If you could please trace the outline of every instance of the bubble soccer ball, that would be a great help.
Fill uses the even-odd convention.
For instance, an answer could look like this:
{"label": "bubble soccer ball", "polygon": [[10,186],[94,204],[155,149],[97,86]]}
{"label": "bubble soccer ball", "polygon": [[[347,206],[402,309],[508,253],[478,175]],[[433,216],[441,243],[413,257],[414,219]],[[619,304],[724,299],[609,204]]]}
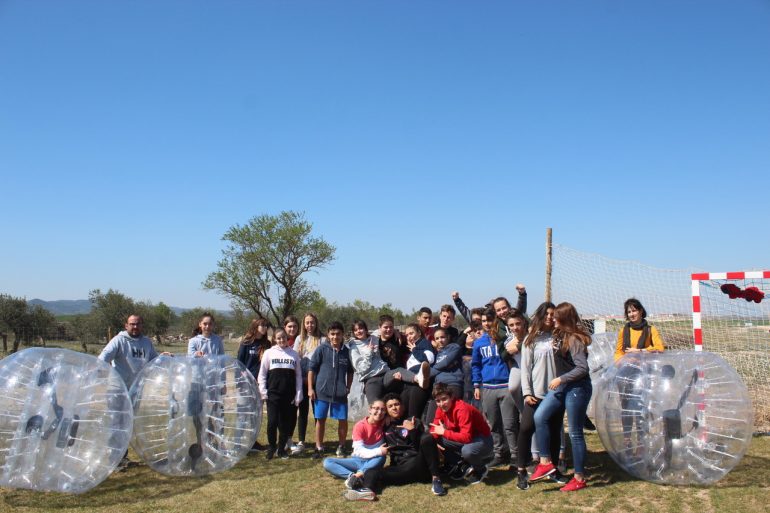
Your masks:
{"label": "bubble soccer ball", "polygon": [[28,348],[0,361],[0,486],[72,493],[82,493],[98,485],[113,472],[128,448],[132,426],[132,410],[126,386],[116,371],[109,365],[90,355],[63,349]]}
{"label": "bubble soccer ball", "polygon": [[748,391],[735,370],[716,354],[705,352],[673,352],[651,353],[628,353],[606,371],[594,392],[596,399],[596,424],[602,443],[615,462],[631,475],[649,481],[667,484],[710,484],[719,480],[738,464],[748,447],[753,429],[753,415]]}
{"label": "bubble soccer ball", "polygon": [[617,332],[606,332],[592,335],[592,339],[588,354],[587,361],[589,368],[590,378],[594,387],[596,386],[598,380],[607,368],[613,364],[617,340]]}
{"label": "bubble soccer ball", "polygon": [[[606,332],[592,335],[592,341],[590,345],[587,360],[589,368],[589,374],[593,388],[596,390],[599,386],[599,381],[602,377],[606,369],[613,364],[617,338],[617,332]],[[587,410],[587,415],[595,419],[596,394],[594,393],[589,403]]]}
{"label": "bubble soccer ball", "polygon": [[358,373],[355,373],[349,394],[348,395],[348,420],[352,422],[356,422],[362,419],[368,415],[368,401],[365,394],[364,383],[360,381]]}
{"label": "bubble soccer ball", "polygon": [[262,402],[253,376],[241,363],[229,356],[221,355],[200,358],[160,356],[145,366],[138,375],[129,392],[133,403],[135,422],[131,445],[144,462],[160,473],[172,476],[206,475],[229,469],[247,455],[258,435],[262,416]]}

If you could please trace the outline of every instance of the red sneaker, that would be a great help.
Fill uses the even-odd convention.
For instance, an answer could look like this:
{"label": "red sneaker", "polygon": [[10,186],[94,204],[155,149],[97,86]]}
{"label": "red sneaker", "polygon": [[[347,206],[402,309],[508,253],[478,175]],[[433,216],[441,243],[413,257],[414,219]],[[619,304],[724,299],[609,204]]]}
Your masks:
{"label": "red sneaker", "polygon": [[529,482],[536,482],[546,478],[555,472],[556,468],[552,462],[548,464],[538,464],[534,472],[529,478]]}
{"label": "red sneaker", "polygon": [[566,492],[577,491],[583,489],[587,487],[586,480],[580,481],[573,477],[567,484],[560,489],[561,491]]}

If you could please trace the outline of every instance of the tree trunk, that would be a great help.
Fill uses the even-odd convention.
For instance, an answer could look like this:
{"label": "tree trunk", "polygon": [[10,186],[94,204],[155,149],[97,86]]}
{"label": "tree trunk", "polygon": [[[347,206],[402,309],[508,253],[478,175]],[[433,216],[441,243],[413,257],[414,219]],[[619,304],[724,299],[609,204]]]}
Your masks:
{"label": "tree trunk", "polygon": [[21,343],[21,337],[19,333],[18,332],[14,332],[14,340],[11,353],[15,353],[18,351],[20,343]]}
{"label": "tree trunk", "polygon": [[8,352],[8,348],[7,343],[8,336],[7,333],[3,332],[1,333],[0,334],[1,339],[2,338],[3,346],[3,350],[6,354]]}

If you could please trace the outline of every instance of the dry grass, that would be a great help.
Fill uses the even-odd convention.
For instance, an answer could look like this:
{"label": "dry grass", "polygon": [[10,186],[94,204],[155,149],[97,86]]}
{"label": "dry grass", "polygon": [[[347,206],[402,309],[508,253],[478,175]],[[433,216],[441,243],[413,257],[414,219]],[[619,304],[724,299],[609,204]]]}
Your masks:
{"label": "dry grass", "polygon": [[27,512],[59,511],[96,513],[171,512],[183,513],[241,511],[268,512],[337,512],[354,511],[401,512],[405,509],[424,512],[440,511],[473,512],[499,511],[513,507],[521,511],[538,511],[546,508],[550,512],[598,512],[627,511],[658,513],[688,511],[699,513],[728,511],[732,513],[765,512],[770,501],[770,437],[755,437],[747,455],[738,467],[720,482],[710,487],[678,487],[657,485],[633,479],[618,468],[603,450],[596,435],[589,435],[589,488],[578,493],[566,494],[558,491],[558,485],[538,484],[525,493],[515,489],[514,474],[500,470],[492,471],[484,484],[476,486],[448,483],[449,493],[445,498],[435,497],[429,492],[429,485],[420,483],[387,489],[376,503],[348,503],[339,496],[344,486],[322,470],[321,465],[307,455],[286,460],[266,461],[263,454],[252,454],[230,471],[203,478],[169,478],[156,473],[143,464],[134,465],[125,472],[116,473],[90,492],[75,496],[19,490],[0,489],[0,511]]}

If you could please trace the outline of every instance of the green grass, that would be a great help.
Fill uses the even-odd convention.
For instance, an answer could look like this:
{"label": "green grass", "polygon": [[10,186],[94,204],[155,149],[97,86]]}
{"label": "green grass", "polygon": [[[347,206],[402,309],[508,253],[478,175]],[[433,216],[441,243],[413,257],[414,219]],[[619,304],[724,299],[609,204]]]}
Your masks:
{"label": "green grass", "polygon": [[[433,497],[428,484],[418,483],[406,486],[387,488],[375,503],[348,503],[340,497],[344,485],[323,471],[320,463],[309,458],[309,454],[287,460],[266,461],[263,453],[251,454],[230,471],[203,478],[169,478],[156,473],[143,464],[132,466],[127,471],[115,473],[93,490],[81,495],[67,495],[0,488],[0,511],[27,512],[178,512],[182,513],[244,511],[298,513],[308,511],[319,512],[374,511],[380,512],[427,511],[475,512],[517,511],[634,512],[658,513],[688,511],[700,513],[728,511],[732,513],[765,512],[770,501],[770,437],[755,437],[746,456],[736,469],[714,486],[663,486],[633,479],[617,467],[603,450],[596,435],[588,434],[589,454],[588,461],[589,487],[581,492],[568,494],[559,492],[556,484],[536,484],[526,493],[516,489],[513,474],[502,470],[491,471],[488,479],[483,485],[473,486],[447,483],[449,494],[445,497]],[[330,432],[336,432],[335,426],[329,425]]]}

